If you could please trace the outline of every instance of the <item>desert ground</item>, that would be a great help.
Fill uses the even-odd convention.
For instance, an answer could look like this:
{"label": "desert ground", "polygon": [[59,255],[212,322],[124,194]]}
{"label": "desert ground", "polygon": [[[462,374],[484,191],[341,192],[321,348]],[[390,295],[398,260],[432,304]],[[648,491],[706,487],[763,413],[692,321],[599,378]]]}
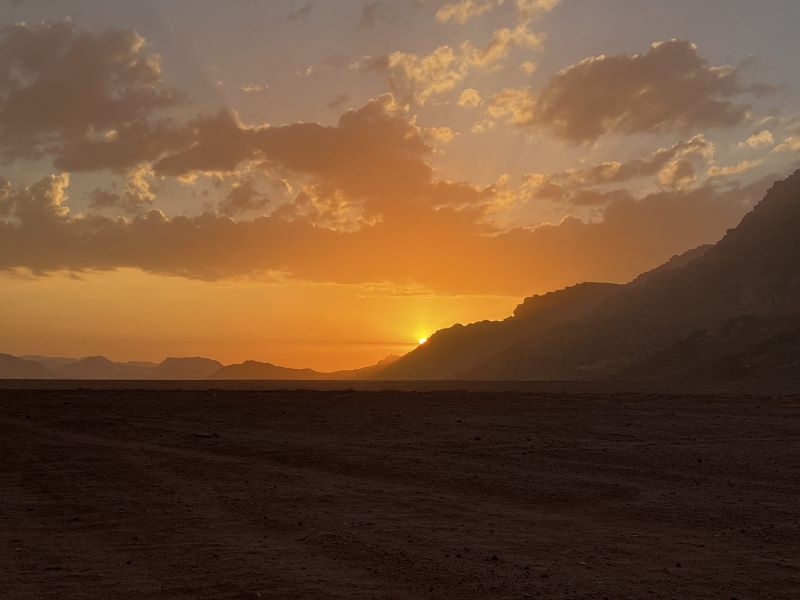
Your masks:
{"label": "desert ground", "polygon": [[146,598],[337,599],[701,599],[800,598],[800,395],[786,389],[668,390],[486,384],[459,391],[442,385],[419,391],[352,390],[342,384],[320,391],[197,385],[136,389],[144,384],[44,385],[36,391],[29,383],[0,391],[0,597],[17,600]]}

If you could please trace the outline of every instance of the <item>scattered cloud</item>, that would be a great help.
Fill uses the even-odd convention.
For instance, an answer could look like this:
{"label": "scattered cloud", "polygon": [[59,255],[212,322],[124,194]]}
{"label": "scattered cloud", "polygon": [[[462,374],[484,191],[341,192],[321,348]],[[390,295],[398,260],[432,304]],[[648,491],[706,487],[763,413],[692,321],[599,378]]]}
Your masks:
{"label": "scattered cloud", "polygon": [[502,2],[498,0],[459,0],[454,2],[449,2],[438,9],[435,15],[436,20],[442,23],[453,21],[463,25],[472,18],[477,17],[493,9]]}
{"label": "scattered cloud", "polygon": [[697,46],[687,41],[675,39],[653,44],[646,54],[601,56],[586,59],[557,73],[536,97],[531,93],[528,102],[536,107],[522,124],[548,129],[557,136],[575,142],[591,142],[606,134],[661,133],[670,131],[703,128],[727,128],[743,124],[749,117],[749,106],[737,100],[744,94],[758,94],[770,91],[766,86],[746,84],[738,68],[727,66],[712,66],[699,54]]}
{"label": "scattered cloud", "polygon": [[462,91],[458,100],[458,105],[467,108],[474,108],[480,106],[483,101],[482,97],[479,91],[473,88],[469,88]]}
{"label": "scattered cloud", "polygon": [[479,134],[484,133],[492,129],[496,126],[495,122],[489,119],[483,119],[476,122],[472,125],[471,130],[472,133]]}
{"label": "scattered cloud", "polygon": [[149,164],[143,164],[128,171],[125,176],[125,181],[121,191],[115,187],[111,190],[99,188],[90,193],[90,205],[96,209],[117,209],[129,214],[141,214],[152,208],[157,197],[152,188],[153,173]]}
{"label": "scattered cloud", "polygon": [[51,24],[31,25],[21,24],[4,27],[0,32],[0,150],[6,159],[37,158],[69,145],[111,132],[137,127],[160,110],[174,106],[184,101],[183,95],[163,84],[159,57],[146,51],[144,39],[131,30],[111,29],[95,33],[81,31],[71,23],[67,21]]}
{"label": "scattered cloud", "polygon": [[764,163],[764,159],[757,159],[755,160],[743,160],[736,164],[723,167],[713,166],[708,169],[708,175],[711,177],[724,177],[739,174],[757,167]]}
{"label": "scattered cloud", "polygon": [[245,93],[263,93],[269,89],[269,84],[248,83],[240,86],[240,90]]}
{"label": "scattered cloud", "polygon": [[540,49],[544,41],[544,35],[530,30],[527,23],[522,23],[510,28],[502,28],[494,31],[489,41],[484,46],[476,46],[467,40],[457,48],[444,44],[427,54],[420,54],[397,51],[381,57],[368,57],[355,64],[356,70],[377,72],[383,74],[391,91],[403,101],[423,105],[432,98],[452,91],[465,80],[468,75],[499,66],[513,48]]}
{"label": "scattered cloud", "polygon": [[773,150],[774,153],[790,152],[800,152],[800,136],[796,135],[786,137],[778,146],[776,146]]}
{"label": "scattered cloud", "polygon": [[773,146],[775,142],[773,134],[768,130],[763,130],[749,136],[745,141],[744,144],[752,148],[761,148],[767,146]]}
{"label": "scattered cloud", "polygon": [[494,95],[490,100],[487,110],[488,115],[495,119],[503,119],[508,123],[514,125],[524,125],[529,123],[533,120],[536,107],[536,102],[530,89],[522,89],[506,88]]}
{"label": "scattered cloud", "polygon": [[[438,22],[445,23],[452,21],[462,25],[474,18],[479,17],[505,4],[512,4],[504,0],[455,0],[445,4],[436,11],[435,17]],[[559,4],[561,0],[513,0],[519,20],[523,22],[529,22],[551,11]]]}

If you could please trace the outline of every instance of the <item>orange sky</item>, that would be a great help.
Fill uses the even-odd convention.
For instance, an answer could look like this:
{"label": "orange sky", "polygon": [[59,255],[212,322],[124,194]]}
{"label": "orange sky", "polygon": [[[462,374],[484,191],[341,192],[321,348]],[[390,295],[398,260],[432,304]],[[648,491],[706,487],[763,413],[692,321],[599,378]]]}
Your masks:
{"label": "orange sky", "polygon": [[[524,297],[588,280],[624,282],[689,248],[716,241],[761,197],[771,182],[797,166],[800,152],[798,92],[785,84],[800,79],[796,37],[785,35],[785,23],[800,15],[797,3],[777,1],[768,7],[718,0],[704,2],[535,0],[386,0],[380,3],[283,0],[268,2],[61,0],[0,5],[0,310],[0,352],[76,356],[104,354],[116,360],[160,360],[167,356],[204,355],[229,363],[252,359],[324,370],[359,367],[412,348],[417,339],[456,322],[505,318]],[[708,24],[724,18],[726,33]]]}
{"label": "orange sky", "polygon": [[119,360],[162,360],[165,356],[204,355],[228,364],[256,358],[292,367],[310,367],[322,370],[348,369],[373,363],[389,355],[406,353],[423,337],[454,322],[469,322],[485,318],[503,318],[512,311],[518,299],[504,296],[400,295],[389,289],[327,284],[272,284],[238,281],[215,283],[145,274],[132,269],[113,273],[83,276],[79,279],[60,274],[34,280],[2,278],[6,309],[0,312],[0,324],[7,353],[67,356],[85,355],[87,351]]}

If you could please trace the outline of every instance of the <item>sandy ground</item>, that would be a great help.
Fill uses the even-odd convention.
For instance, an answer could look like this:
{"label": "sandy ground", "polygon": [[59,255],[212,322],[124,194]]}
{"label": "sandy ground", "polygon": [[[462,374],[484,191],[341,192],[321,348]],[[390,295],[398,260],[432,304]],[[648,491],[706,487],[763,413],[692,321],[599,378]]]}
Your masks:
{"label": "sandy ground", "polygon": [[0,392],[0,599],[138,598],[485,599],[800,598],[800,396],[666,395],[641,393],[541,392],[210,391],[61,390]]}

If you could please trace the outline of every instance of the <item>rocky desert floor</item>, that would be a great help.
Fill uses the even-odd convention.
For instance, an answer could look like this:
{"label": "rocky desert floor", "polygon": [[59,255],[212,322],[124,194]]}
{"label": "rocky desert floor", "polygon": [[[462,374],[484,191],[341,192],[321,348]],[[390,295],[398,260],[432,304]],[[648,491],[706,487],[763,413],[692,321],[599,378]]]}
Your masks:
{"label": "rocky desert floor", "polygon": [[408,391],[191,389],[57,389],[0,391],[0,599],[220,598],[265,599],[701,599],[800,598],[800,395],[688,392],[553,390]]}

